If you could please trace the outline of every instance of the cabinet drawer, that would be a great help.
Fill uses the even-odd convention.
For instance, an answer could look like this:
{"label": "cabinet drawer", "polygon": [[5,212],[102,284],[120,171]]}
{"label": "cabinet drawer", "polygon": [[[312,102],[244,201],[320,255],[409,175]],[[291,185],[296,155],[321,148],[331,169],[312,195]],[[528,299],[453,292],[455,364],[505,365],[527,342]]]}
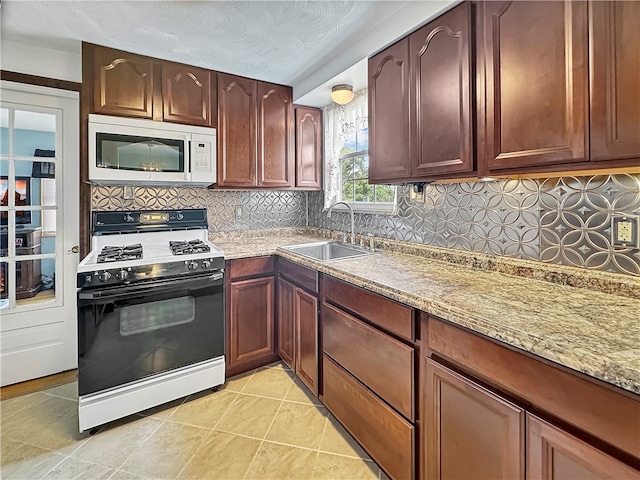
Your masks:
{"label": "cabinet drawer", "polygon": [[278,268],[279,274],[283,275],[294,283],[313,292],[318,292],[318,275],[317,271],[296,264],[285,259],[280,258],[278,261]]}
{"label": "cabinet drawer", "polygon": [[358,440],[371,456],[386,472],[391,478],[400,479],[414,478],[414,427],[369,391],[325,354],[323,364],[323,402],[353,436]]}
{"label": "cabinet drawer", "polygon": [[255,257],[232,260],[227,264],[227,274],[230,279],[233,279],[250,276],[254,276],[273,273],[275,269],[275,262],[273,256],[264,256],[262,257]]}
{"label": "cabinet drawer", "polygon": [[414,349],[382,332],[328,304],[324,303],[322,307],[323,337],[323,350],[333,359],[410,420],[414,421]]}
{"label": "cabinet drawer", "polygon": [[415,340],[414,315],[414,309],[376,294],[348,284],[328,276],[324,276],[323,289],[325,297],[335,303],[361,316],[387,330],[411,341]]}

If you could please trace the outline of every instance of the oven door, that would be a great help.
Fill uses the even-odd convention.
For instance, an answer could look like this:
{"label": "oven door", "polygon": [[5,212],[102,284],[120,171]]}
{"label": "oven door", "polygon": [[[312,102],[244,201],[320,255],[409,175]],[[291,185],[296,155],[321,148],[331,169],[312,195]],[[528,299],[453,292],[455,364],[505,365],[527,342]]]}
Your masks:
{"label": "oven door", "polygon": [[100,289],[80,290],[78,294],[78,377],[79,395],[86,395],[130,383],[177,368],[183,367],[224,355],[224,276],[222,272],[211,274]]}

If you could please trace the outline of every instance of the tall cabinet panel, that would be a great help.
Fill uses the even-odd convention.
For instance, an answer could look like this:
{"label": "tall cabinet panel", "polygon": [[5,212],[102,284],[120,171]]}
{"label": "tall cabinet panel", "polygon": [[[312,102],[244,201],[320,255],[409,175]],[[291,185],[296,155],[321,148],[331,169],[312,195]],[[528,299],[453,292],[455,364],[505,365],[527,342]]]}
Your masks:
{"label": "tall cabinet panel", "polygon": [[144,118],[153,118],[154,74],[154,65],[151,59],[133,54],[96,46],[93,53],[93,113]]}
{"label": "tall cabinet panel", "polygon": [[471,80],[471,56],[472,50],[471,3],[464,3],[439,17],[409,36],[411,75],[413,132],[412,136],[415,146],[412,176],[425,176],[445,173],[468,172],[474,170],[473,137],[471,107],[475,101],[474,86]]}
{"label": "tall cabinet panel", "polygon": [[508,169],[585,161],[588,157],[587,84],[587,5],[585,1],[564,1],[516,2],[478,2],[478,38],[478,65],[484,86],[485,96],[479,112],[484,111],[483,125],[479,129],[479,155],[483,155],[490,170]]}
{"label": "tall cabinet panel", "polygon": [[165,121],[195,125],[212,126],[211,77],[213,76],[215,82],[215,75],[208,70],[190,66],[165,62],[162,66],[163,116]]}
{"label": "tall cabinet panel", "polygon": [[258,111],[258,145],[257,149],[259,174],[258,186],[267,187],[279,187],[283,188],[292,186],[294,156],[293,145],[293,108],[291,98],[291,89],[284,86],[258,82],[257,87]]}
{"label": "tall cabinet panel", "polygon": [[245,78],[223,74],[219,74],[218,81],[218,186],[246,187],[256,185],[256,112],[257,108],[256,93],[256,82]]}
{"label": "tall cabinet panel", "polygon": [[636,159],[640,160],[640,2],[634,1],[607,2],[603,1],[589,2],[591,65],[591,161],[597,161],[615,159]]}
{"label": "tall cabinet panel", "polygon": [[322,143],[323,139],[322,130],[322,110],[316,108],[300,106],[295,106],[296,164],[295,187],[311,190],[322,190]]}
{"label": "tall cabinet panel", "polygon": [[369,91],[369,159],[370,163],[369,176],[370,183],[392,182],[411,176],[410,119],[410,98],[409,39],[405,38],[369,59],[368,67],[369,77],[368,81]]}

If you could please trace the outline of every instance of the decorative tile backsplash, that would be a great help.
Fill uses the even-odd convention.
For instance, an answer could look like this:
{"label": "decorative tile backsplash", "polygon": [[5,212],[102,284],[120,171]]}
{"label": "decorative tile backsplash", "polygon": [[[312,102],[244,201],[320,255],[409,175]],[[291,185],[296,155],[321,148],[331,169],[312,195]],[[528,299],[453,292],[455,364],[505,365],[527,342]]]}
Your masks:
{"label": "decorative tile backsplash", "polygon": [[[424,195],[414,195],[408,186],[398,187],[398,215],[356,214],[356,233],[446,247],[640,276],[640,250],[611,246],[610,218],[614,212],[640,215],[640,175],[634,174],[587,177],[568,177],[549,179],[501,180],[489,182],[434,184],[425,187]],[[335,212],[329,220],[323,210],[323,192],[309,193],[309,225],[345,231],[349,230],[349,218],[347,212]]]}
{"label": "decorative tile backsplash", "polygon": [[[640,250],[611,246],[610,216],[615,213],[640,215],[640,174],[620,174],[585,177],[567,177],[548,179],[501,180],[489,182],[434,184],[426,186],[423,195],[412,194],[408,186],[399,187],[397,215],[369,214],[355,214],[356,233],[438,246],[640,276]],[[307,225],[345,231],[349,231],[349,218],[346,212],[335,212],[329,220],[323,210],[323,192],[272,191],[235,191],[195,188],[137,187],[132,199],[124,199],[124,187],[93,187],[92,193],[92,209],[97,210],[182,208],[208,207],[210,230],[218,232],[270,228],[297,227]],[[236,209],[239,205],[243,213],[236,219]]]}
{"label": "decorative tile backsplash", "polygon": [[[132,198],[126,199],[124,195],[124,187],[93,186],[92,191],[92,210],[116,210],[202,208],[207,206],[209,229],[213,232],[307,226],[307,198],[305,192],[291,191],[246,191],[212,190],[205,188],[136,187]],[[241,210],[240,215],[236,217],[237,206]]]}

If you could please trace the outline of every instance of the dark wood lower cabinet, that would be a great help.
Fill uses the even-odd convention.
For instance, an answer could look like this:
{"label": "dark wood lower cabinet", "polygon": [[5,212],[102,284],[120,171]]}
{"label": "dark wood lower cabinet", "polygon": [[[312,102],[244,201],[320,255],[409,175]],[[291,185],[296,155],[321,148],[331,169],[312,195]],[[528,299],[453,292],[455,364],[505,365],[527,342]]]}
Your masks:
{"label": "dark wood lower cabinet", "polygon": [[344,426],[364,447],[381,468],[393,479],[414,479],[414,426],[407,421],[325,354],[323,360],[323,402],[327,407]]}
{"label": "dark wood lower cabinet", "polygon": [[424,420],[423,443],[426,448],[426,465],[427,479],[524,479],[525,458],[524,449],[524,410],[427,358],[423,388],[426,393]]}
{"label": "dark wood lower cabinet", "polygon": [[295,371],[295,344],[296,340],[295,331],[295,325],[294,298],[296,287],[285,280],[279,278],[278,283],[278,314],[277,319],[278,331],[277,335],[278,339],[278,343],[277,350],[280,357],[291,369]]}
{"label": "dark wood lower cabinet", "polygon": [[581,440],[533,415],[527,413],[527,478],[544,480],[575,479],[585,480],[598,479],[640,479],[640,472],[629,467]]}
{"label": "dark wood lower cabinet", "polygon": [[238,261],[232,261],[227,268],[230,279],[227,284],[227,310],[226,369],[228,377],[272,362],[278,359],[275,348],[274,316],[275,284],[275,279],[273,275],[254,278],[234,279],[232,275],[253,275],[252,267],[256,269],[263,275],[269,267],[273,268],[273,260],[269,257],[259,257],[255,259],[245,259]]}

